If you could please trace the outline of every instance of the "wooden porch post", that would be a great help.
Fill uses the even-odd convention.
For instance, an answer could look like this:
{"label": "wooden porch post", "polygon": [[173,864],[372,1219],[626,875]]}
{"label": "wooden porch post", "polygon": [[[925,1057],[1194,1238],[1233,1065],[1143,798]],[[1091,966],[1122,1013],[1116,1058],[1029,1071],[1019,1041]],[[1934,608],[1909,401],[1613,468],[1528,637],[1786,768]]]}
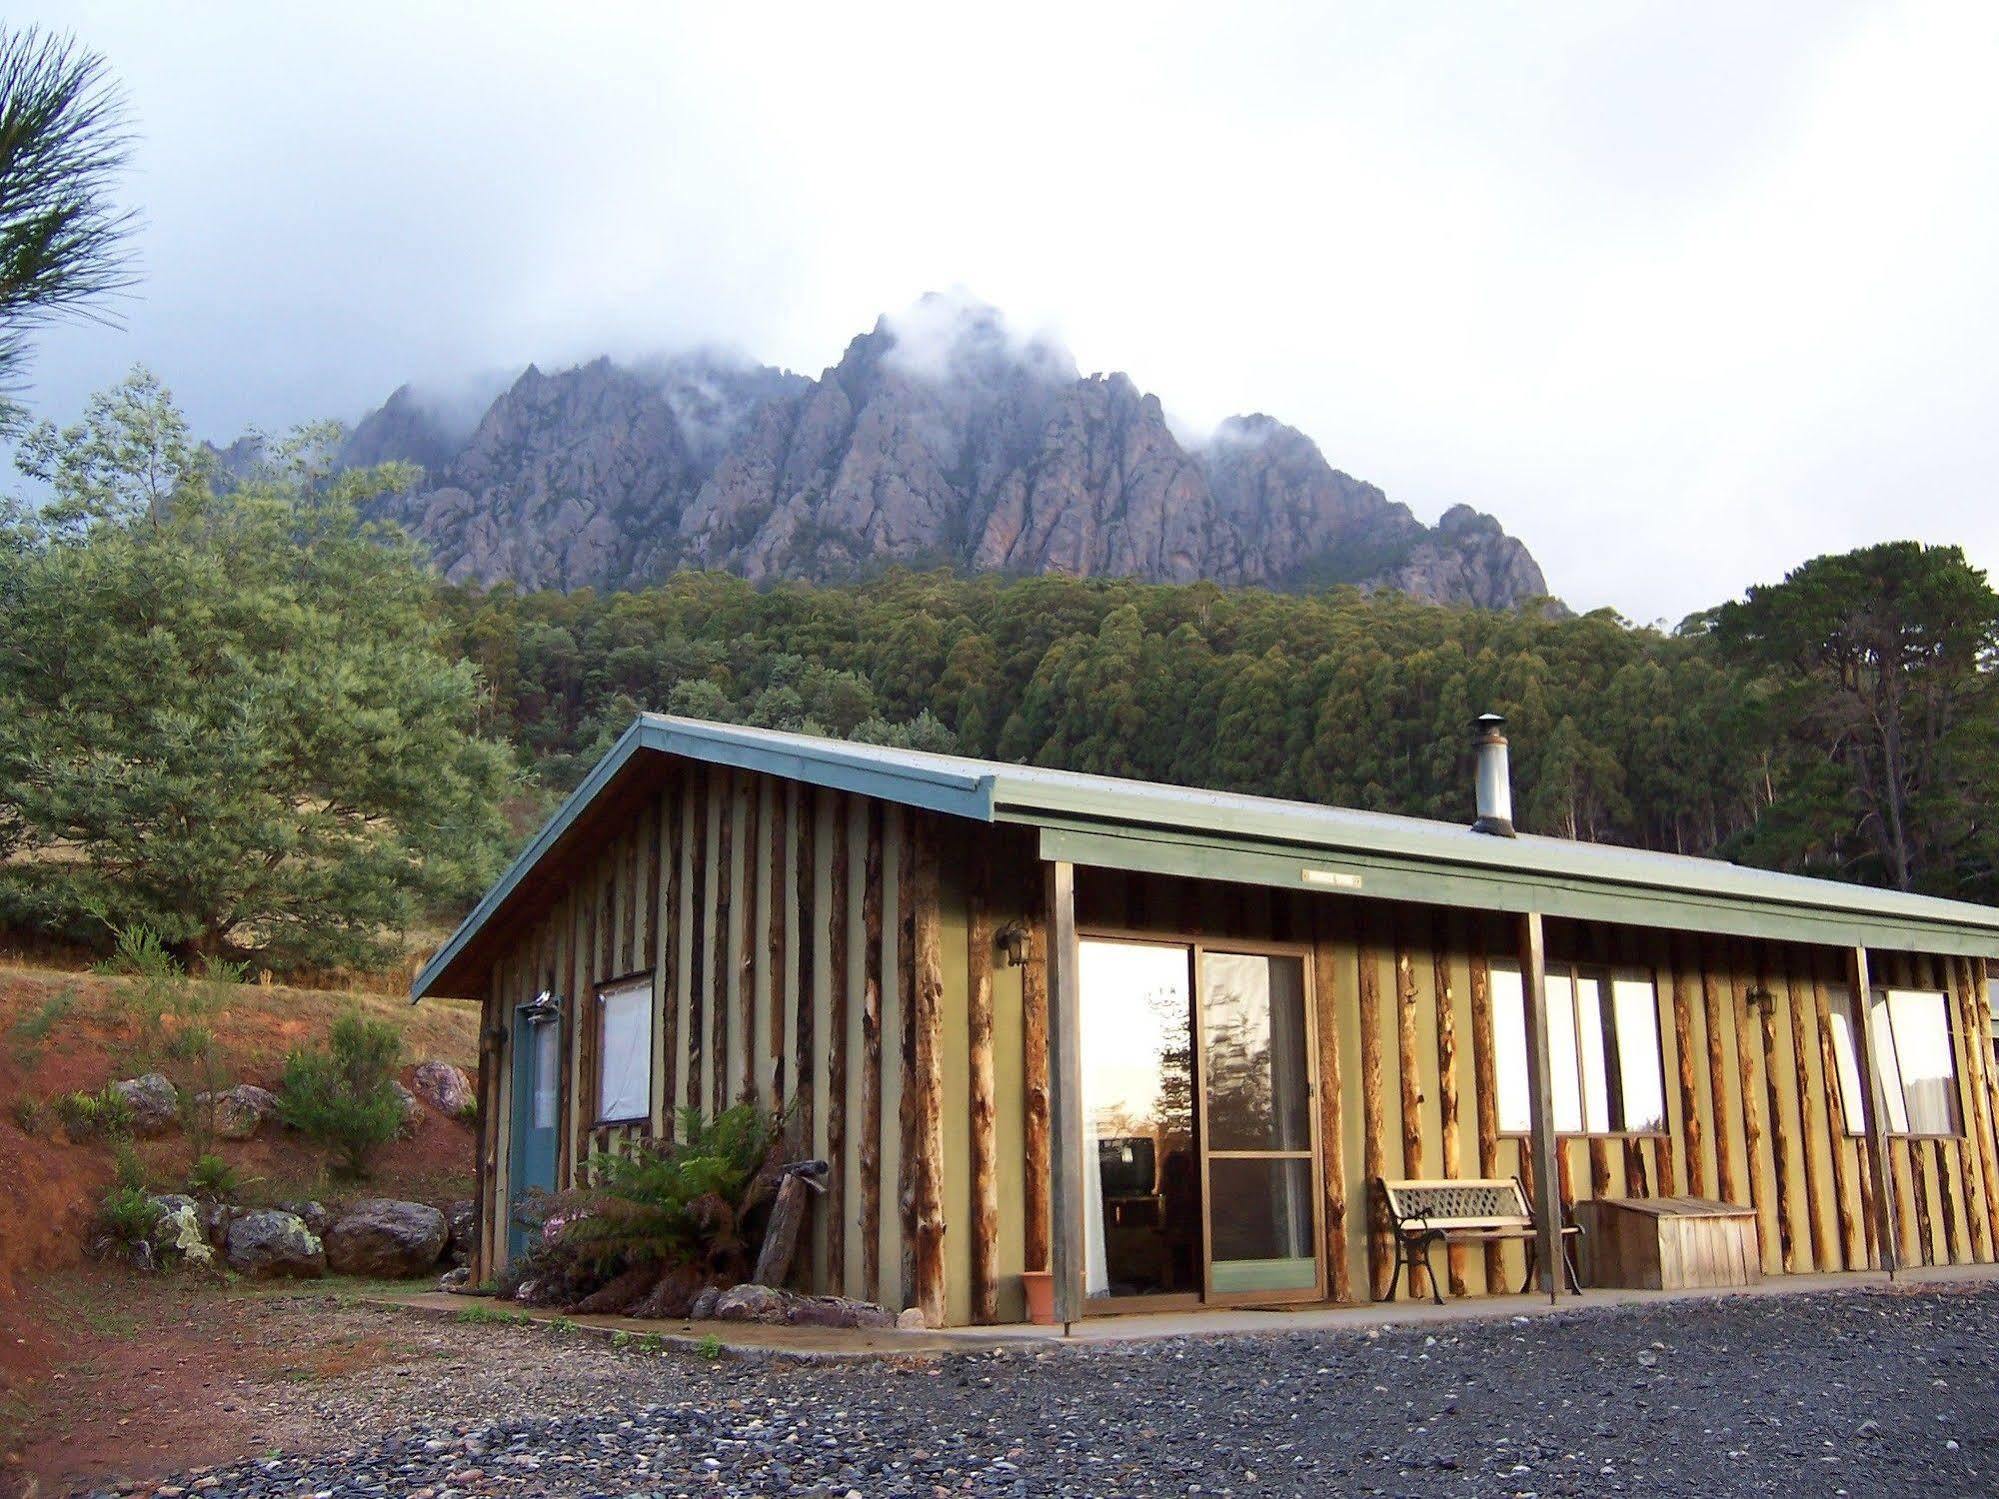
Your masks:
{"label": "wooden porch post", "polygon": [[1519,926],[1519,957],[1527,1022],[1530,1143],[1536,1197],[1537,1269],[1552,1302],[1557,1301],[1562,1283],[1563,1226],[1557,1155],[1558,1144],[1552,1112],[1552,1087],[1545,979],[1545,944],[1542,914],[1530,911],[1521,916]]}
{"label": "wooden porch post", "polygon": [[1063,1324],[1065,1337],[1084,1311],[1084,1182],[1079,964],[1073,863],[1057,861],[1044,864],[1046,925],[1050,946],[1047,963],[1049,1072],[1051,1136],[1051,1264],[1054,1317]]}
{"label": "wooden porch post", "polygon": [[1885,1103],[1876,1062],[1871,1016],[1871,996],[1868,953],[1863,945],[1847,949],[1847,975],[1855,1031],[1855,1050],[1862,1073],[1861,1082],[1865,1104],[1865,1147],[1872,1160],[1878,1225],[1878,1235],[1882,1264],[1892,1281],[1897,1267],[1896,1209],[1887,1138],[1884,1129]]}

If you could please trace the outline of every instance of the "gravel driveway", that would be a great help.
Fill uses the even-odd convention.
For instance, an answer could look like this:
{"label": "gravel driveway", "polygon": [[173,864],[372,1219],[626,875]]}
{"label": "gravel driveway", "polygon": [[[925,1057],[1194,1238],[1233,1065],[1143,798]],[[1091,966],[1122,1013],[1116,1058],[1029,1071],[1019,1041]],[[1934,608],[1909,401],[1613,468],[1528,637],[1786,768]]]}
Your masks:
{"label": "gravel driveway", "polygon": [[199,1494],[632,1495],[1242,1495],[1350,1493],[1404,1495],[1999,1493],[1999,1286],[1957,1286],[1687,1302],[1436,1328],[1227,1338],[948,1357],[921,1364],[812,1366],[716,1362],[612,1348],[583,1335],[538,1328],[445,1326],[428,1359],[321,1384],[297,1406],[294,1440],[337,1443],[310,1456],[270,1458],[180,1477],[158,1492]]}

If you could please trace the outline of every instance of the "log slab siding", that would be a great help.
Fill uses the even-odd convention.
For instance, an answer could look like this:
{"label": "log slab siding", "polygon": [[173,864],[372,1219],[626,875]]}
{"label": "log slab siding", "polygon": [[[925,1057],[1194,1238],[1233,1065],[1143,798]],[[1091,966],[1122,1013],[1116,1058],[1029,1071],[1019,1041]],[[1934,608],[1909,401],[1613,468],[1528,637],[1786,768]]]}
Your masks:
{"label": "log slab siding", "polygon": [[[509,1219],[515,1010],[549,987],[563,1000],[558,1181],[587,1181],[591,1156],[671,1132],[679,1105],[711,1109],[748,1093],[783,1109],[799,1150],[834,1162],[832,1190],[812,1202],[790,1282],[800,1290],[857,1293],[953,1325],[1023,1316],[1020,1272],[1048,1266],[1052,1234],[1047,915],[1034,836],[738,769],[667,759],[661,774],[498,949],[485,978],[479,1065],[477,1276],[501,1270]],[[1876,954],[1875,982],[1941,990],[1952,1025],[1961,1134],[1887,1143],[1891,1182],[1878,1182],[1866,1139],[1840,1097],[1831,1013],[1845,958],[1834,949],[1549,920],[1549,957],[1651,974],[1657,996],[1665,1133],[1559,1139],[1556,1183],[1565,1201],[1690,1193],[1753,1208],[1766,1273],[1878,1266],[1877,1202],[1884,1189],[1904,1264],[1992,1262],[1999,1242],[1999,1073],[1986,1042],[1985,962],[1917,953]],[[1391,1263],[1372,1179],[1400,1173],[1532,1179],[1526,1139],[1500,1133],[1492,967],[1512,954],[1511,924],[1496,914],[1079,866],[1074,877],[1079,928],[1154,937],[1292,943],[1309,953],[1315,995],[1321,1172],[1315,1201],[1331,1296],[1361,1301],[1385,1288]],[[596,1122],[597,989],[636,973],[649,978],[655,998],[651,1106],[644,1120],[607,1129]],[[1521,1245],[1508,1243],[1439,1256],[1452,1295],[1515,1289],[1525,1271]],[[1012,967],[996,937],[1016,922],[1024,934],[1023,964]]]}

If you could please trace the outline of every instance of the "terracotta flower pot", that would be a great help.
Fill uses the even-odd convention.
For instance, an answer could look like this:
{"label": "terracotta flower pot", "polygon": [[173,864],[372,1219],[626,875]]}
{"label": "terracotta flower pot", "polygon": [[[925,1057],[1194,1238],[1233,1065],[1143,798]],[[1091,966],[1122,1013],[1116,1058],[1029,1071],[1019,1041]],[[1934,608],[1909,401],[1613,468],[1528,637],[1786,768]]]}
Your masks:
{"label": "terracotta flower pot", "polygon": [[1026,1314],[1029,1322],[1042,1325],[1054,1324],[1052,1272],[1046,1270],[1024,1271],[1021,1276],[1026,1304]]}

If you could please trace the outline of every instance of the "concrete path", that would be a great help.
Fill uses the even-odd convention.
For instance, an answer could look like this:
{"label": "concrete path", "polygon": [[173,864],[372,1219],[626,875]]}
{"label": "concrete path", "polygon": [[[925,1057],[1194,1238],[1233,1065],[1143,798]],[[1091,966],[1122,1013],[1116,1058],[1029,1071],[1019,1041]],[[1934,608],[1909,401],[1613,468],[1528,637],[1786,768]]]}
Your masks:
{"label": "concrete path", "polygon": [[[664,1321],[602,1315],[565,1316],[553,1309],[524,1307],[440,1291],[381,1298],[379,1304],[474,1322],[485,1316],[563,1324],[607,1338],[656,1339],[661,1346],[696,1353],[811,1363],[928,1357],[1003,1347],[1048,1350],[1068,1346],[1139,1343],[1181,1337],[1249,1336],[1470,1323],[1626,1306],[1745,1297],[1799,1296],[1843,1289],[1883,1288],[1890,1283],[1886,1273],[1871,1271],[1771,1277],[1748,1287],[1668,1291],[1593,1289],[1552,1302],[1544,1295],[1480,1297],[1435,1304],[1429,1301],[1259,1308],[1220,1308],[1091,1317],[1068,1328],[1019,1324],[924,1331],[798,1328],[715,1321]],[[1999,1265],[1924,1267],[1897,1272],[1894,1285],[1915,1287],[1952,1283],[1999,1281]]]}

